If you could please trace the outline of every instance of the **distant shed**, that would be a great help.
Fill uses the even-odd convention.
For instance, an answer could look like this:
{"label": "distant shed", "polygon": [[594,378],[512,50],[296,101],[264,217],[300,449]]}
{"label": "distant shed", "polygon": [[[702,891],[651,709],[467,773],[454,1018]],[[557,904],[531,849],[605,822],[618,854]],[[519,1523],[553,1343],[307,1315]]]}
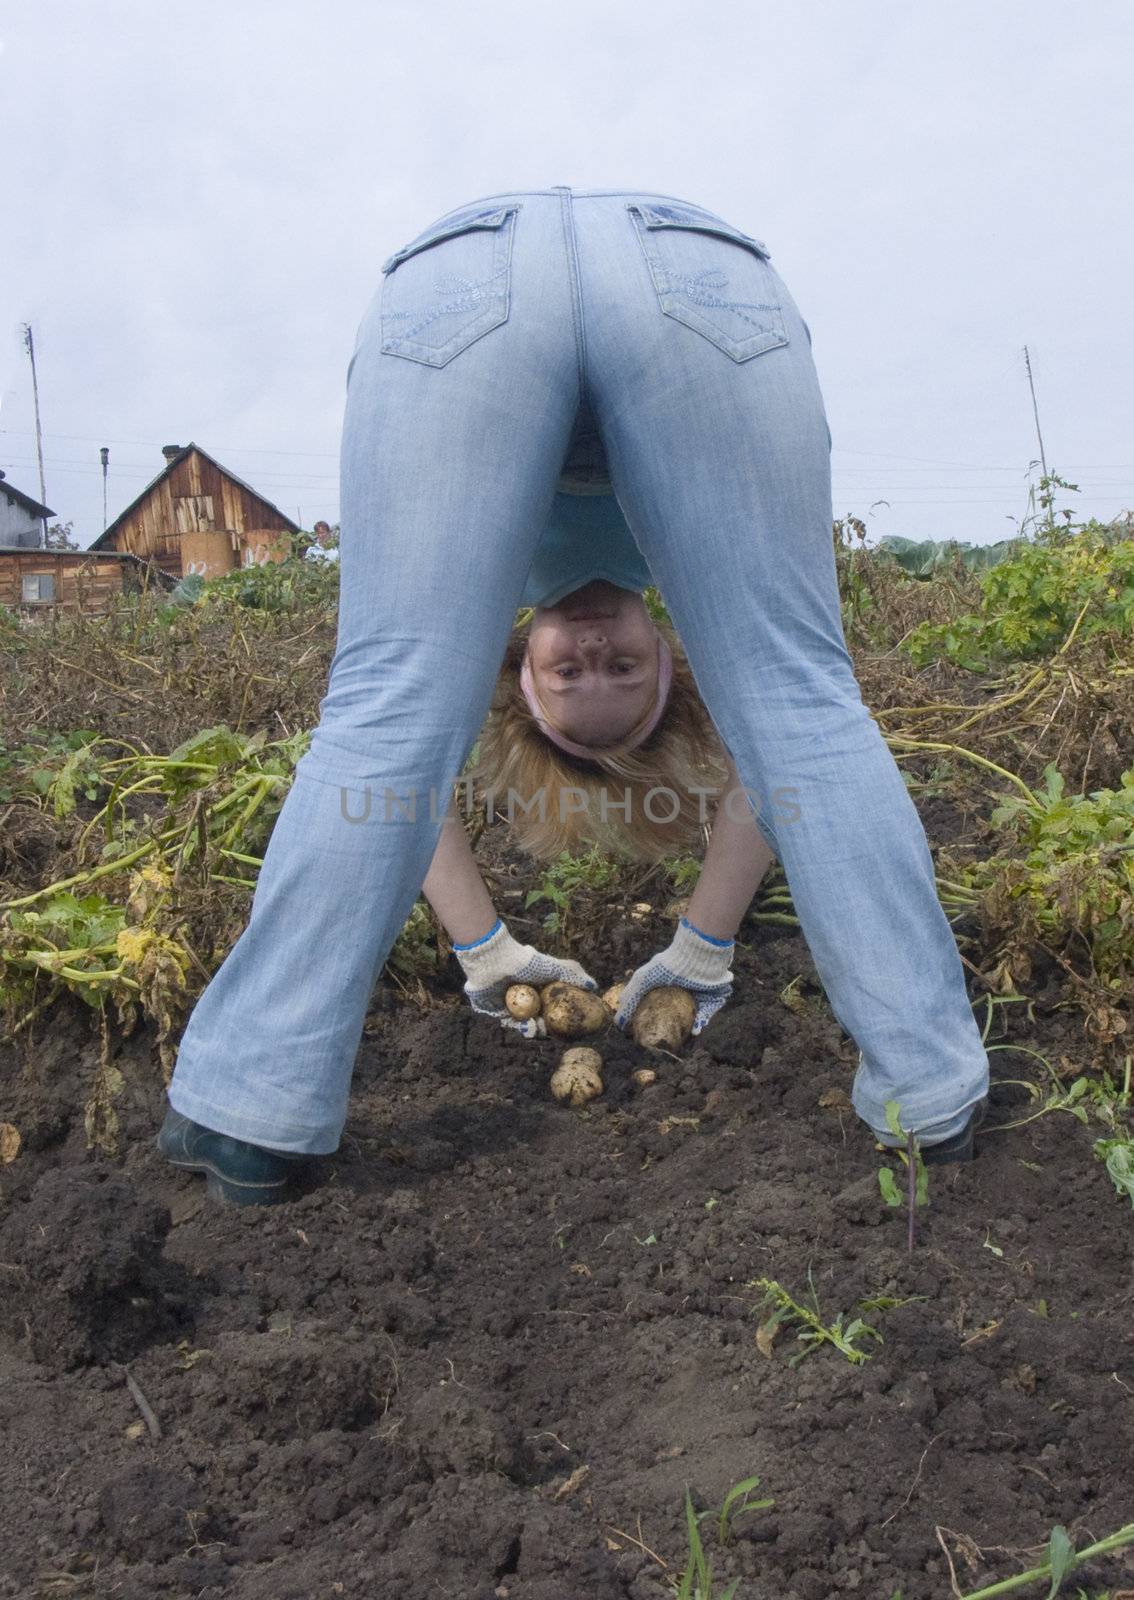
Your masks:
{"label": "distant shed", "polygon": [[170,588],[176,580],[130,554],[113,551],[98,552],[52,549],[42,547],[0,547],[0,603],[29,621],[43,620],[56,612],[98,614],[110,609],[115,596],[157,587]]}
{"label": "distant shed", "polygon": [[155,562],[161,569],[180,577],[193,572],[211,578],[240,567],[282,560],[292,551],[292,536],[300,532],[299,525],[192,442],[184,447],[165,447],[166,467],[90,546],[91,551],[117,551]]}

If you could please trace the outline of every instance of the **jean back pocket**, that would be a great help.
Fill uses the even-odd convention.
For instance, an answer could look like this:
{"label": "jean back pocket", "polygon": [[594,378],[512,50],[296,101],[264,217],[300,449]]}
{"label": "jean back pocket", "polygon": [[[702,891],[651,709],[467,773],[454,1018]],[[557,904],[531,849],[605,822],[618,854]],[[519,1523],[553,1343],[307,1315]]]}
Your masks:
{"label": "jean back pocket", "polygon": [[385,262],[381,309],[381,351],[440,368],[479,338],[506,321],[509,314],[512,241],[518,205],[479,209],[436,223]]}
{"label": "jean back pocket", "polygon": [[739,363],[790,341],[784,321],[779,278],[769,263],[769,254],[763,243],[744,234],[710,214],[679,204],[651,205],[636,201],[628,207],[648,265],[663,313],[697,331]]}

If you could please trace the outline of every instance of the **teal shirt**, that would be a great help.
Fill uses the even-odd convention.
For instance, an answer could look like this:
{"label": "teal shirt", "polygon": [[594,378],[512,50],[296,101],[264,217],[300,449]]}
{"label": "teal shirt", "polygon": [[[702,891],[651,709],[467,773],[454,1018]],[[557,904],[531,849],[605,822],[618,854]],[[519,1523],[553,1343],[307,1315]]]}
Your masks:
{"label": "teal shirt", "polygon": [[553,508],[530,566],[521,602],[522,606],[551,606],[593,579],[604,579],[622,588],[641,592],[653,583],[652,575],[632,535],[613,492],[559,492],[555,496]]}

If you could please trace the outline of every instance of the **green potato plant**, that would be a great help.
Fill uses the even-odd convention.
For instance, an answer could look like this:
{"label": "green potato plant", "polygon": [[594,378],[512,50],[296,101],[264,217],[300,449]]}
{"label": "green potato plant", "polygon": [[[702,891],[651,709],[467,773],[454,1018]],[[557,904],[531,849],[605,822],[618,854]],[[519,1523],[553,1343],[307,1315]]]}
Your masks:
{"label": "green potato plant", "polygon": [[[890,1100],[885,1105],[887,1125],[892,1134],[905,1145],[899,1153],[906,1166],[907,1248],[912,1254],[915,1244],[917,1208],[929,1205],[928,1175],[916,1135],[902,1126],[898,1102]],[[886,1205],[895,1208],[900,1207],[903,1202],[892,1168],[884,1166],[877,1171],[881,1195]]]}

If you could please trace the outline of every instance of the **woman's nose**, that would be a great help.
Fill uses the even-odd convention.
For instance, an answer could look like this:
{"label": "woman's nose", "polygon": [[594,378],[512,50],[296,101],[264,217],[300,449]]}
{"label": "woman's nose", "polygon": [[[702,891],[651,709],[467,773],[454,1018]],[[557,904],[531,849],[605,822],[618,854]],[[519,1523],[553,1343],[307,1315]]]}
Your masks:
{"label": "woman's nose", "polygon": [[583,651],[600,649],[606,644],[605,635],[601,629],[595,628],[589,628],[580,635],[578,641],[578,647]]}

